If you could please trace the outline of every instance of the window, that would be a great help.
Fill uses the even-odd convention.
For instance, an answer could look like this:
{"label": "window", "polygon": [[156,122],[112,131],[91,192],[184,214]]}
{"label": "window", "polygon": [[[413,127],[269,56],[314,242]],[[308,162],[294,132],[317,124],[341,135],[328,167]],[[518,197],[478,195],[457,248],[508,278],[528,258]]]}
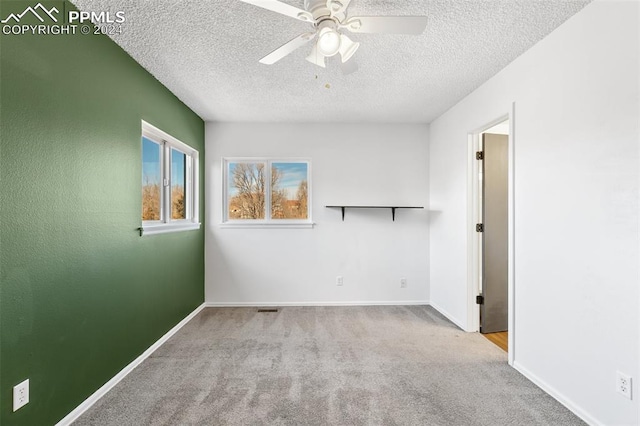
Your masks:
{"label": "window", "polygon": [[312,225],[310,206],[310,161],[306,160],[278,159],[240,159],[224,159],[224,224],[232,226],[256,226],[308,227]]}
{"label": "window", "polygon": [[194,229],[199,229],[198,210],[198,152],[192,148],[153,126],[143,121],[142,126],[142,221],[141,234],[145,235]]}

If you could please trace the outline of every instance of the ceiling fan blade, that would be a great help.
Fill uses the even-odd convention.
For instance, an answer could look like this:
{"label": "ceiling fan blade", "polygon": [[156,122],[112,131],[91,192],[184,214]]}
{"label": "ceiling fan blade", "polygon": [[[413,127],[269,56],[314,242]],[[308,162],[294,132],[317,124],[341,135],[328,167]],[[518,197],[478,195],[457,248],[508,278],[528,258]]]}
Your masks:
{"label": "ceiling fan blade", "polygon": [[259,62],[264,64],[271,65],[280,60],[294,51],[299,48],[303,46],[313,39],[315,33],[312,32],[303,34],[286,43],[277,49],[261,59]]}
{"label": "ceiling fan blade", "polygon": [[352,32],[357,33],[375,33],[398,34],[412,34],[416,35],[421,34],[425,30],[427,23],[427,16],[372,16],[370,17],[353,17],[349,19],[341,26]]}
{"label": "ceiling fan blade", "polygon": [[277,13],[307,22],[314,22],[313,16],[309,12],[279,1],[277,0],[240,0],[240,1],[260,7]]}
{"label": "ceiling fan blade", "polygon": [[326,66],[325,58],[322,54],[318,52],[317,45],[318,44],[314,44],[311,53],[306,58],[306,60],[310,62],[323,68],[327,67]]}
{"label": "ceiling fan blade", "polygon": [[344,75],[348,75],[353,73],[356,72],[359,68],[357,64],[354,60],[350,60],[341,64],[341,70],[343,74]]}

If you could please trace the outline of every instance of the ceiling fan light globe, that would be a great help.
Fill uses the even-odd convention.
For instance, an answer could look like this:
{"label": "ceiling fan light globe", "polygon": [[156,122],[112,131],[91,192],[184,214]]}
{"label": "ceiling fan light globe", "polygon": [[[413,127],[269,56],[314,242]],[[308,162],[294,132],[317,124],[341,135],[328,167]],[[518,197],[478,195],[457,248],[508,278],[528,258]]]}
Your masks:
{"label": "ceiling fan light globe", "polygon": [[317,43],[317,47],[320,53],[325,57],[329,57],[333,56],[339,52],[341,45],[341,39],[340,35],[336,30],[326,29],[326,31],[322,31],[318,39]]}
{"label": "ceiling fan light globe", "polygon": [[341,35],[341,43],[339,51],[341,56],[342,63],[346,62],[353,56],[360,46],[360,42],[354,42],[345,35]]}
{"label": "ceiling fan light globe", "polygon": [[314,64],[323,68],[325,68],[326,67],[325,58],[324,56],[319,54],[317,50],[317,46],[315,45],[314,45],[310,54],[306,58],[306,60]]}

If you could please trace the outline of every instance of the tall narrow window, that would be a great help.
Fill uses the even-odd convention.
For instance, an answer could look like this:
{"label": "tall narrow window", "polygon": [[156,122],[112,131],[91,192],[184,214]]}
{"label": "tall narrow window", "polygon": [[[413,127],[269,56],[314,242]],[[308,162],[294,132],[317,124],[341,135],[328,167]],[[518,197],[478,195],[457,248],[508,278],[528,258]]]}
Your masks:
{"label": "tall narrow window", "polygon": [[149,234],[179,231],[199,228],[198,213],[198,152],[189,146],[143,121],[142,126],[142,225],[141,230],[144,235]]}
{"label": "tall narrow window", "polygon": [[273,162],[271,169],[271,215],[272,219],[308,219],[308,167],[307,163],[295,162]]}
{"label": "tall narrow window", "polygon": [[241,226],[253,226],[257,225],[278,226],[311,226],[310,199],[310,162],[306,160],[268,159],[239,159],[224,159],[225,200],[224,225]]}
{"label": "tall narrow window", "polygon": [[142,152],[143,164],[142,162],[143,176],[142,187],[143,193],[142,197],[143,207],[142,217],[143,221],[160,221],[161,215],[161,145],[143,136],[142,141]]}
{"label": "tall narrow window", "polygon": [[184,153],[174,148],[171,148],[171,219],[186,219],[186,209],[187,205],[186,194],[186,171],[187,155]]}

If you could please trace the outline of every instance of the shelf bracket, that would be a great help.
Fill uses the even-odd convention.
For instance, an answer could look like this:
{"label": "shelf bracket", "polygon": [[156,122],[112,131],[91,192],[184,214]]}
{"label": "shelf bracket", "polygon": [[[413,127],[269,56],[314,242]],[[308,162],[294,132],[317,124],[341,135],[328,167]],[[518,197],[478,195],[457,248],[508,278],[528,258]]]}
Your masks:
{"label": "shelf bracket", "polygon": [[343,206],[341,207],[342,217],[342,221],[344,221],[345,215],[345,207]]}
{"label": "shelf bracket", "polygon": [[391,207],[392,215],[392,221],[395,221],[395,217],[396,207]]}

